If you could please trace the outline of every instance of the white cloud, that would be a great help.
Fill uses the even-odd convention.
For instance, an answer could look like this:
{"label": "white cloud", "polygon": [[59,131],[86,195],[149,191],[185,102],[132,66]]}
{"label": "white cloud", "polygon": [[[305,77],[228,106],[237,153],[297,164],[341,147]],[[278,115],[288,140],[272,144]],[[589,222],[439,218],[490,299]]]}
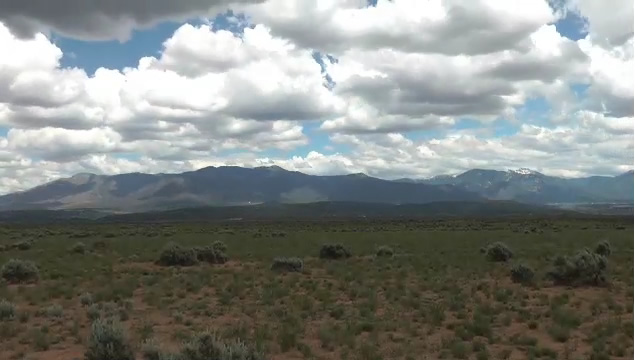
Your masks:
{"label": "white cloud", "polygon": [[612,48],[608,50],[592,42],[590,37],[578,41],[582,50],[588,55],[591,60],[588,71],[592,79],[588,93],[588,106],[594,110],[608,113],[618,116],[633,116],[633,110],[634,77],[633,64],[633,41],[632,37],[622,45]]}
{"label": "white cloud", "polygon": [[70,0],[56,0],[58,1],[0,2],[0,21],[9,26],[13,32],[22,38],[31,36],[39,32],[46,32],[53,31],[71,37],[87,40],[108,40],[117,39],[121,41],[127,40],[134,29],[148,28],[162,21],[176,21],[199,17],[207,17],[226,10],[230,5],[250,2],[256,3],[262,0],[154,0],[150,3],[144,0],[111,0],[106,2],[98,1]]}
{"label": "white cloud", "polygon": [[323,123],[322,128],[334,131],[361,132],[422,130],[453,125],[455,117],[468,117],[488,123],[501,117],[513,117],[516,107],[524,104],[528,98],[558,94],[553,103],[560,102],[569,90],[568,85],[563,93],[563,82],[576,81],[588,81],[588,57],[575,42],[561,36],[552,25],[544,25],[531,34],[527,34],[527,48],[521,51],[512,49],[472,56],[462,55],[454,56],[423,52],[405,52],[391,48],[373,49],[351,49],[343,52],[336,63],[332,63],[325,59],[327,70],[336,85],[333,91],[347,101],[347,114]]}
{"label": "white cloud", "polygon": [[588,31],[593,42],[609,49],[615,46],[621,45],[633,37],[634,28],[633,17],[633,1],[629,0],[611,0],[607,1],[585,0],[567,0],[567,7],[579,14],[588,21]]}
{"label": "white cloud", "polygon": [[11,129],[7,135],[7,148],[14,150],[26,156],[34,156],[49,160],[55,160],[66,161],[75,159],[82,156],[87,153],[97,153],[110,152],[122,150],[121,135],[108,128],[96,128],[88,130],[74,130],[46,127],[38,129]]}
{"label": "white cloud", "polygon": [[[246,30],[243,39],[225,31],[214,32],[206,25],[195,27],[185,24],[166,42],[163,56],[156,58],[149,57],[140,59],[138,67],[120,70],[98,69],[91,78],[82,69],[64,69],[59,66],[62,51],[41,35],[32,40],[19,40],[0,25],[0,41],[15,53],[18,60],[25,54],[41,53],[38,61],[18,61],[6,56],[0,57],[0,90],[0,124],[17,129],[32,129],[51,128],[46,131],[108,129],[121,135],[123,141],[166,140],[177,142],[174,135],[191,137],[189,144],[205,139],[210,145],[206,149],[241,149],[261,150],[271,148],[287,149],[308,143],[299,121],[320,119],[335,113],[340,104],[335,96],[324,87],[320,66],[314,61],[309,50],[297,49],[270,35],[267,29],[261,26]],[[187,67],[196,62],[195,54],[182,50],[199,45],[208,46],[212,49],[227,47],[230,42],[241,55],[221,69],[212,62],[198,64],[195,72]],[[136,143],[135,150],[143,153],[144,149]],[[207,43],[200,44],[201,36]]]}
{"label": "white cloud", "polygon": [[344,155],[350,163],[349,168],[360,169],[364,172],[381,177],[424,177],[446,173],[456,173],[475,168],[501,169],[527,167],[555,176],[582,176],[590,174],[608,175],[621,173],[632,168],[633,158],[633,118],[613,118],[583,110],[575,115],[571,125],[552,128],[533,125],[523,125],[517,134],[499,137],[485,137],[473,135],[466,131],[460,134],[452,134],[423,141],[415,141],[398,134],[350,135],[336,135],[331,139],[336,143],[345,144],[353,148],[352,153]]}
{"label": "white cloud", "polygon": [[[632,4],[628,17],[585,0],[572,0],[565,6],[588,20],[589,36],[576,42],[559,35],[553,23],[562,15],[543,0],[502,1],[379,0],[377,7],[367,7],[365,0],[329,0],[309,1],[267,0],[257,5],[233,6],[246,11],[250,24],[241,35],[204,25],[183,24],[163,44],[161,54],[140,58],[137,66],[123,69],[100,68],[90,76],[82,68],[63,68],[60,64],[64,52],[42,33],[25,39],[37,30],[48,30],[83,39],[125,39],[132,30],[166,19],[211,15],[229,2],[157,2],[152,9],[141,9],[136,2],[114,3],[108,8],[65,0],[45,12],[48,6],[0,8],[0,88],[0,126],[8,131],[0,140],[0,192],[13,191],[73,173],[170,172],[190,170],[209,165],[275,165],[312,174],[337,174],[362,172],[381,177],[421,177],[476,168],[508,168],[529,167],[554,175],[616,174],[633,167],[633,65]],[[516,110],[534,98],[545,98],[551,107],[537,119],[521,118]],[[501,125],[518,127],[518,132],[498,137],[493,125]],[[464,117],[481,122],[478,128],[456,129]],[[66,22],[69,7],[86,10],[72,22]],[[575,84],[589,87],[581,98],[570,89]],[[311,134],[330,137],[330,144],[312,140]],[[321,51],[324,69],[314,59],[314,50]],[[269,149],[295,155],[272,157]],[[305,154],[296,154],[298,147],[309,145]]]}
{"label": "white cloud", "polygon": [[500,0],[458,1],[378,0],[376,7],[366,7],[366,0],[323,0],[298,3],[293,0],[270,0],[258,5],[245,6],[244,10],[257,22],[261,22],[271,27],[276,34],[292,39],[299,45],[327,52],[339,54],[351,47],[366,49],[392,48],[400,51],[438,53],[450,55],[466,54],[471,55],[487,53],[508,49],[523,49],[526,45],[526,36],[545,24],[553,21],[556,17],[546,1],[524,0],[511,2]]}

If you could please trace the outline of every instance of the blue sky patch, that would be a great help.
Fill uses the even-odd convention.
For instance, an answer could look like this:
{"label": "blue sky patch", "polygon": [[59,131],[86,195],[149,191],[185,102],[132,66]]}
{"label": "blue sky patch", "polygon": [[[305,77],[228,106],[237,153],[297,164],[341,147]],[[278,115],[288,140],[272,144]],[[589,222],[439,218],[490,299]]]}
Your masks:
{"label": "blue sky patch", "polygon": [[556,29],[561,35],[575,41],[585,38],[588,33],[586,29],[587,29],[587,23],[585,19],[581,17],[578,13],[571,11],[567,11],[566,16],[555,23]]}

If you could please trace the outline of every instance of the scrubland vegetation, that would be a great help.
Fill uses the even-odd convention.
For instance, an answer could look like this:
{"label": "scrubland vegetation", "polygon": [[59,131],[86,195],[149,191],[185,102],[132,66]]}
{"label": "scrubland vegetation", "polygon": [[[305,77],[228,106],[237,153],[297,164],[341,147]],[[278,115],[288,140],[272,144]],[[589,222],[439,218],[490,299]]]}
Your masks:
{"label": "scrubland vegetation", "polygon": [[173,360],[314,359],[633,359],[633,219],[509,219],[503,220],[377,220],[163,224],[56,225],[38,226],[3,225],[0,229],[0,359]]}

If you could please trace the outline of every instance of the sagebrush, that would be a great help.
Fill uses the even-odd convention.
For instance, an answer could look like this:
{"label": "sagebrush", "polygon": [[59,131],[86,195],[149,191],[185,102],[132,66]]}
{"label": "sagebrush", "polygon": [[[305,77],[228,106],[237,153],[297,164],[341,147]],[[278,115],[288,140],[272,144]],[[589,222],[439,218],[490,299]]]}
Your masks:
{"label": "sagebrush", "polygon": [[4,299],[0,300],[0,321],[11,320],[16,316],[16,309],[14,304]]}
{"label": "sagebrush", "polygon": [[35,282],[39,280],[39,271],[37,266],[33,262],[25,260],[15,259],[11,259],[6,263],[4,264],[0,272],[3,278],[10,283],[24,283]]}
{"label": "sagebrush", "polygon": [[304,266],[303,260],[296,257],[286,258],[284,257],[274,258],[271,268],[273,270],[279,271],[300,272],[303,270]]}
{"label": "sagebrush", "polygon": [[184,360],[264,360],[264,356],[254,348],[239,340],[227,341],[220,339],[216,334],[209,331],[206,331],[195,335],[195,337],[184,345],[179,355],[179,359]]}
{"label": "sagebrush", "polygon": [[113,319],[97,319],[92,323],[90,335],[88,339],[87,348],[84,355],[84,360],[135,360],[135,354],[123,328],[119,322]]}
{"label": "sagebrush", "polygon": [[341,244],[324,244],[320,250],[319,257],[323,259],[338,259],[349,258],[353,255],[348,249]]}
{"label": "sagebrush", "polygon": [[387,246],[381,246],[377,248],[376,252],[376,256],[379,257],[391,257],[394,255],[394,251],[391,247]]}
{"label": "sagebrush", "polygon": [[496,242],[487,246],[485,251],[487,259],[494,262],[505,262],[509,260],[513,257],[513,253],[506,244],[500,242]]}
{"label": "sagebrush", "polygon": [[603,240],[598,243],[595,248],[594,252],[597,254],[607,257],[611,255],[612,251],[610,243],[606,240]]}
{"label": "sagebrush", "polygon": [[189,248],[183,247],[173,242],[170,242],[163,248],[157,261],[158,265],[169,266],[190,266],[194,265],[198,262],[196,250]]}
{"label": "sagebrush", "polygon": [[228,256],[220,249],[223,247],[216,247],[212,246],[198,247],[194,249],[195,254],[198,261],[203,261],[212,264],[222,264],[228,261]]}
{"label": "sagebrush", "polygon": [[517,264],[510,269],[510,274],[512,281],[516,283],[527,284],[531,283],[533,281],[535,273],[532,268],[524,264]]}
{"label": "sagebrush", "polygon": [[605,274],[608,264],[608,259],[604,256],[586,249],[584,249],[571,256],[559,256],[554,260],[552,269],[547,274],[548,278],[552,279],[556,284],[580,286],[585,285],[601,285],[606,283],[606,278]]}
{"label": "sagebrush", "polygon": [[72,253],[81,254],[85,254],[87,250],[87,247],[85,243],[81,242],[78,242],[76,243],[68,250]]}

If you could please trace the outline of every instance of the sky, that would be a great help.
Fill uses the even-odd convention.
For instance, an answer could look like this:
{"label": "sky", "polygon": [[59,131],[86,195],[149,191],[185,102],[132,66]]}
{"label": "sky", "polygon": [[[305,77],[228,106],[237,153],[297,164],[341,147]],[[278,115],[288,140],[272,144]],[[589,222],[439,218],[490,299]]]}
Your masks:
{"label": "sky", "polygon": [[258,166],[276,165],[310,174],[330,175],[362,172],[379,178],[421,178],[442,174],[455,174],[474,168],[507,170],[526,167],[553,176],[617,175],[633,168],[633,0],[469,0],[233,0],[115,0],[98,2],[78,0],[0,2],[0,194],[17,191],[78,173],[114,174],[131,172],[172,173],[219,165]]}

